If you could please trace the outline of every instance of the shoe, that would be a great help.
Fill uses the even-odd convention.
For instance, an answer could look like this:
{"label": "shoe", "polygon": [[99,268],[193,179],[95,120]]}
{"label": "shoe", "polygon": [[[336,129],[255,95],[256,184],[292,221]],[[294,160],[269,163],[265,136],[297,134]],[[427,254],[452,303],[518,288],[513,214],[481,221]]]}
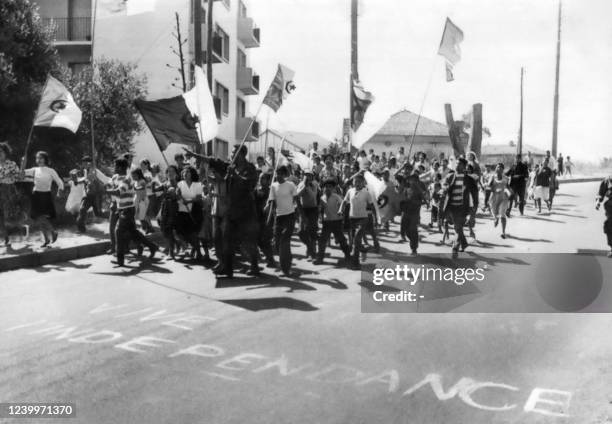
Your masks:
{"label": "shoe", "polygon": [[315,265],[322,265],[324,262],[322,258],[318,258],[316,259],[312,262],[314,266]]}
{"label": "shoe", "polygon": [[266,261],[266,266],[270,268],[275,268],[277,265],[274,259],[270,259]]}
{"label": "shoe", "polygon": [[79,226],[77,229],[78,233],[81,233],[82,234],[86,233],[86,228],[84,227]]}
{"label": "shoe", "polygon": [[429,228],[433,228],[433,223],[429,223],[428,226]]}
{"label": "shoe", "polygon": [[413,251],[412,249],[411,256],[415,257],[419,255],[418,254],[416,249],[414,249]]}
{"label": "shoe", "polygon": [[150,253],[149,258],[152,259],[154,258],[156,253],[159,249],[159,247],[155,246],[150,249]]}
{"label": "shoe", "polygon": [[375,245],[372,251],[374,252],[372,253],[379,254],[380,252],[380,245]]}
{"label": "shoe", "polygon": [[405,243],[406,241],[406,239],[404,238],[400,238],[402,239],[398,240],[398,243]]}
{"label": "shoe", "polygon": [[44,248],[50,247],[49,246],[50,242],[48,241],[50,240],[45,240],[45,242],[39,247]]}

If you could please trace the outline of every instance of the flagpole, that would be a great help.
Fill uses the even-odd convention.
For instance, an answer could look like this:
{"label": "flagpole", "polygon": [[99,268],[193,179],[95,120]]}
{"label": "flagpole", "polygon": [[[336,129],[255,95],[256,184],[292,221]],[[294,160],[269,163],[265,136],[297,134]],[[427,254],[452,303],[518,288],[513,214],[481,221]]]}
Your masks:
{"label": "flagpole", "polygon": [[251,121],[246,132],[245,133],[239,146],[232,158],[230,162],[230,168],[234,163],[238,152],[242,147],[245,143],[248,136],[260,112],[263,105],[263,101],[262,101],[259,106],[257,110],[255,115]]}
{"label": "flagpole", "polygon": [[[30,128],[26,142],[26,146],[25,147],[21,165],[21,170],[23,171],[27,162],[27,157],[32,138],[35,121],[37,115],[40,108],[40,99],[39,101],[36,114],[35,115]],[[41,100],[46,90],[49,80],[49,74],[47,74],[47,77],[41,93]]]}
{"label": "flagpole", "polygon": [[418,127],[422,114],[423,110],[430,88],[433,78],[433,74],[434,74],[437,56],[434,56],[432,67],[429,76],[425,91],[420,107],[418,115],[412,135],[410,144],[407,156],[407,160],[410,161],[411,152]]}
{"label": "flagpole", "polygon": [[521,71],[520,92],[520,120],[518,137],[517,150],[517,154],[522,156],[523,140],[523,87],[524,73],[524,69],[525,68],[521,67]]}

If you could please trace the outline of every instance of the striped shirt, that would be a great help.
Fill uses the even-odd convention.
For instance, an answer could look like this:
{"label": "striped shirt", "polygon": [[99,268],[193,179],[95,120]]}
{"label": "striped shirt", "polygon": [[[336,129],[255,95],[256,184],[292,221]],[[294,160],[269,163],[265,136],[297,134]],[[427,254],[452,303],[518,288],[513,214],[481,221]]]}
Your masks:
{"label": "striped shirt", "polygon": [[117,201],[117,207],[119,210],[131,208],[135,208],[135,196],[136,192],[131,180],[127,177],[121,177],[116,180],[117,184],[117,188],[119,191],[119,195]]}
{"label": "striped shirt", "polygon": [[456,175],[454,183],[451,187],[450,198],[450,205],[457,206],[461,206],[463,203],[463,195],[464,179],[464,175]]}

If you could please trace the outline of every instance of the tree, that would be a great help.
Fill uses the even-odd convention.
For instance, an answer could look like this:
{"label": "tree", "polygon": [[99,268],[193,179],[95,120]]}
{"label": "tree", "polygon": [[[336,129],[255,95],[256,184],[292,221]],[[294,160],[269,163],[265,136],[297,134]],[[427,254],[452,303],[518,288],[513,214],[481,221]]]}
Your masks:
{"label": "tree", "polygon": [[[93,114],[93,121],[96,158],[99,163],[109,166],[117,155],[132,151],[132,138],[143,130],[139,114],[134,104],[135,99],[145,98],[147,91],[147,80],[145,75],[136,73],[136,65],[109,59],[102,58],[95,61],[95,68],[87,68],[78,74],[73,76],[68,84],[75,100],[83,112],[82,122],[77,135],[82,143],[84,151],[91,152],[91,115]],[[92,79],[92,72],[96,73]]]}
{"label": "tree", "polygon": [[1,0],[0,5],[0,117],[0,141],[7,139],[18,157],[22,154],[42,88],[48,74],[59,69],[58,56],[52,42],[52,29],[45,26],[39,16],[37,6],[28,0]]}
{"label": "tree", "polygon": [[[183,93],[187,91],[187,84],[185,70],[185,59],[183,51],[184,46],[187,42],[187,39],[182,37],[180,27],[180,23],[179,16],[177,12],[175,12],[175,18],[176,20],[174,32],[173,31],[172,35],[175,39],[177,43],[178,50],[174,48],[171,48],[172,53],[178,57],[179,65],[178,67],[174,67],[169,64],[166,64],[167,67],[175,69],[178,71],[180,79],[175,77],[175,81],[172,84],[172,86],[177,88],[182,89]],[[180,81],[181,85],[179,86],[176,84]]]}

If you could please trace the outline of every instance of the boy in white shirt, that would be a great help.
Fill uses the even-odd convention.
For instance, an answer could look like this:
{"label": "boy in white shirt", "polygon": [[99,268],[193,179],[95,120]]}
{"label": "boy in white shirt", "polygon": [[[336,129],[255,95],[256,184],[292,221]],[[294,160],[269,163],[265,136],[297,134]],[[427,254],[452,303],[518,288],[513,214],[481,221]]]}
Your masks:
{"label": "boy in white shirt", "polygon": [[285,275],[290,275],[292,257],[291,250],[291,239],[295,225],[295,214],[297,191],[296,187],[292,182],[287,180],[289,173],[286,166],[280,166],[277,170],[277,182],[273,183],[270,189],[270,200],[272,208],[275,213],[274,226],[273,230],[274,236],[274,248],[278,252],[281,269]]}
{"label": "boy in white shirt", "polygon": [[349,238],[352,249],[352,257],[351,265],[353,269],[360,269],[359,258],[359,254],[364,251],[363,245],[363,241],[368,220],[368,210],[373,208],[373,204],[371,196],[365,185],[365,177],[361,174],[354,176],[354,186],[350,188],[347,192],[339,210],[339,213],[343,214],[345,205],[349,204],[349,211],[350,229]]}
{"label": "boy in white shirt", "polygon": [[342,225],[342,215],[338,213],[343,201],[342,197],[336,192],[336,181],[331,179],[324,182],[324,193],[321,197],[320,202],[322,221],[322,231],[318,243],[317,259],[312,264],[322,264],[325,256],[325,250],[331,234],[333,234],[336,243],[339,244],[345,256],[346,262],[349,263],[350,257],[350,249],[344,235]]}

